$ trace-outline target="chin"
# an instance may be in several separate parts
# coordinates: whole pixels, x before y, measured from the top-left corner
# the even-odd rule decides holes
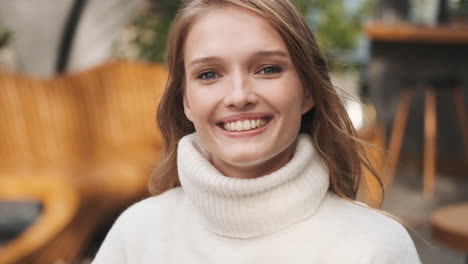
[[[249,167],[261,165],[263,163],[278,155],[279,153],[268,154],[256,151],[252,152],[243,152],[236,155],[230,155],[226,157],[225,157],[224,161],[232,166],[241,167]]]

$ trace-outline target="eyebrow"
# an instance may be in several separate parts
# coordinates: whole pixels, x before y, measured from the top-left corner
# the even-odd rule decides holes
[[[251,58],[262,57],[282,57],[287,58],[289,57],[287,53],[281,50],[263,50],[261,51],[255,52],[254,54],[250,56]],[[223,59],[220,57],[214,56],[210,56],[208,57],[204,57],[193,59],[189,65],[191,67],[192,67],[197,64],[205,63],[209,62],[220,61]]]
[[[285,58],[289,57],[287,53],[281,50],[268,50],[266,51],[260,51],[255,53],[252,57],[270,57],[274,56],[285,57]]]

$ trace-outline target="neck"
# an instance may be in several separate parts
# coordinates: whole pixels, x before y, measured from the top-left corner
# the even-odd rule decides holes
[[[294,155],[294,151],[296,143],[296,141],[280,153],[269,159],[258,164],[247,166],[241,166],[230,164],[214,157],[213,157],[211,162],[215,168],[216,168],[224,175],[228,177],[243,179],[251,179],[261,177],[270,174],[275,171],[279,169],[288,163]]]

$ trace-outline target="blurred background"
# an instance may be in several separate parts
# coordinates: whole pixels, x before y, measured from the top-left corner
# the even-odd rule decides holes
[[[166,82],[165,45],[170,24],[181,2],[176,0],[0,0],[0,149],[0,263],[90,263],[112,222],[129,205],[148,196],[147,183],[151,168],[158,158],[162,142],[155,124],[156,105]],[[468,263],[468,130],[466,104],[468,85],[468,0],[295,0],[296,4],[307,19],[329,63],[332,79],[361,138],[378,147],[369,149],[385,185],[385,197],[382,208],[401,218],[414,240],[423,263]],[[379,206],[377,199],[382,192],[366,172],[366,185],[359,197],[372,206]]]

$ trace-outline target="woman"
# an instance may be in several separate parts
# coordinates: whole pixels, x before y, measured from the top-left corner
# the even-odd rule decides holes
[[[355,202],[361,175],[361,166],[368,164],[361,145],[328,76],[327,67],[311,32],[294,6],[286,0],[188,0],[177,15],[171,31],[168,46],[169,80],[158,110],[158,122],[165,141],[164,153],[151,181],[152,192],[159,195],[140,202],[125,211],[114,224],[97,255],[94,263],[420,263],[415,248],[407,232],[399,223],[388,217]]]

